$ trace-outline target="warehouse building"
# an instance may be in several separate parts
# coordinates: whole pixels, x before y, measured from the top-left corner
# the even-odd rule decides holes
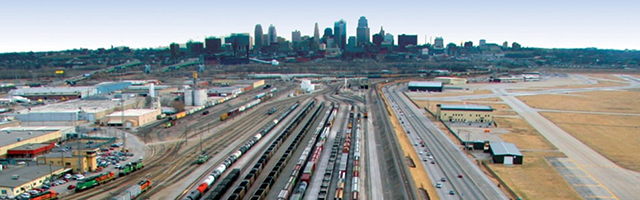
[[[436,117],[443,121],[454,122],[470,122],[489,123],[493,122],[493,115],[492,117],[493,107],[486,105],[470,105],[466,104],[460,105],[447,105],[437,104]]]
[[[10,96],[21,96],[27,98],[31,100],[37,100],[41,99],[45,100],[50,99],[66,100],[75,99],[86,98],[84,97],[92,96],[97,94],[97,88],[89,86],[84,87],[44,87],[28,88],[24,88],[14,89],[9,92]]]
[[[207,91],[207,95],[210,96],[219,96],[223,97],[241,94],[243,92],[243,88],[240,86],[232,86],[228,87],[213,87],[208,89]]]
[[[155,92],[155,96],[158,97],[164,95],[170,94],[174,92],[178,91],[178,88],[172,86],[162,85],[156,85],[150,86],[152,85],[146,85],[138,86],[132,85],[134,86],[130,86],[124,90],[122,91],[125,93],[129,93],[136,94],[142,96],[147,96],[149,95],[150,87],[153,87],[153,91]]]
[[[444,84],[453,85],[462,85],[467,83],[467,79],[463,78],[451,77],[436,77],[434,80],[434,81],[441,82]]]
[[[408,89],[409,91],[418,92],[442,92],[443,90],[443,86],[442,82],[437,82],[419,81],[410,81],[408,84]]]
[[[60,166],[39,165],[35,166],[31,166],[12,168],[0,171],[0,194],[7,196],[16,196],[20,194],[39,187],[42,186],[45,180],[49,179],[51,175],[62,174],[65,169]]]
[[[157,120],[157,116],[161,114],[161,109],[130,109],[124,111],[124,126],[128,128],[141,126],[155,121]],[[119,111],[111,114],[107,116],[105,120],[101,121],[101,124],[112,126],[122,126],[123,120],[123,112]]]
[[[490,155],[491,153],[493,163],[502,163],[506,165],[521,164],[523,163],[523,156],[517,147],[513,143],[499,142],[490,142]]]
[[[115,111],[120,110],[122,102],[109,99],[79,99],[75,100],[67,101],[35,107],[28,109],[21,110],[17,112],[4,114],[7,116],[12,116],[19,120],[26,125],[40,125],[44,122],[73,122],[73,120],[94,122],[105,117],[109,114]],[[124,108],[127,109],[133,108],[142,104],[143,98],[133,98],[124,101]]]
[[[9,127],[7,128],[0,129],[0,133],[4,137],[0,137],[0,157],[7,157],[9,150],[17,148],[22,146],[31,144],[52,143],[66,140],[66,133],[73,133],[73,127]]]
[[[34,158],[38,156],[43,155],[47,153],[52,149],[55,147],[55,143],[51,142],[53,143],[30,144],[26,144],[8,150],[7,153],[7,158]]]

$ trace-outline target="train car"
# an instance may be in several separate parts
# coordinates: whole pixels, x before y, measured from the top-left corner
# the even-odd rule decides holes
[[[180,112],[175,114],[175,119],[180,119],[186,116],[186,112],[184,111]]]
[[[209,158],[209,156],[205,154],[201,154],[203,155],[199,155],[197,160],[196,163],[198,164],[202,164],[207,162]]]
[[[96,178],[96,181],[101,184],[108,182],[114,179],[115,179],[115,174],[113,172],[109,172],[107,173],[103,173]]]
[[[57,193],[53,190],[48,190],[36,195],[31,197],[29,200],[49,200],[58,199],[58,193]]]
[[[99,184],[97,180],[95,179],[97,178],[95,175],[94,177],[90,177],[85,180],[78,182],[76,185],[75,191],[77,192],[84,191],[84,190],[92,188],[98,185]]]
[[[256,94],[255,99],[259,99],[267,95],[265,94],[267,93],[261,93],[257,95]]]
[[[169,128],[173,126],[174,122],[172,121],[168,121],[164,123],[164,128]]]

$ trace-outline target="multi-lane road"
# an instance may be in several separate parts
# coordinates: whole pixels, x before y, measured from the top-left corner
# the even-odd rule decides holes
[[[435,164],[425,163],[427,170],[433,183],[440,181],[441,178],[445,178],[445,182],[441,183],[444,187],[439,189],[439,196],[444,199],[509,199],[479,168],[470,158],[465,155],[460,146],[455,144],[447,138],[445,134],[436,127],[423,113],[423,111],[416,107],[394,86],[388,86],[383,89],[383,94],[388,97],[394,111],[397,112],[401,122],[408,130],[412,130],[409,137],[416,143],[421,139],[425,142],[427,151],[431,153]],[[421,158],[426,157],[425,149],[418,148],[419,153],[423,154]]]

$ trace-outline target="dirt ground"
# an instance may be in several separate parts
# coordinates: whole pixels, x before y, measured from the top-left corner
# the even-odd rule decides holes
[[[601,115],[593,114],[559,113],[542,112],[541,114],[590,147],[622,167],[632,170],[640,172],[640,154],[637,153],[636,147],[640,146],[640,142],[638,135],[640,132],[640,116]]]
[[[546,161],[545,157],[563,157],[562,153],[544,152],[523,152],[524,160],[523,165],[515,166],[509,166],[494,164],[489,165],[492,169],[505,183],[511,187],[514,192],[524,199],[581,199],[580,195],[576,192],[560,174]]]
[[[438,196],[434,186],[430,182],[429,176],[428,175],[422,164],[424,162],[420,162],[420,158],[414,149],[412,144],[407,135],[402,128],[398,120],[390,106],[385,97],[385,102],[388,113],[392,113],[389,117],[396,134],[399,143],[402,149],[404,156],[409,156],[413,160],[416,167],[414,168],[408,167],[409,170],[414,180],[415,185],[418,189],[422,187],[427,191],[430,198],[436,200],[440,198]]]
[[[625,80],[614,75],[617,75],[615,74],[581,74],[590,77],[605,79],[607,79],[619,81],[625,81]]]
[[[615,91],[606,91],[584,92],[565,94],[555,94],[528,96],[519,96],[518,98],[533,108],[545,109],[562,110],[584,111],[605,112],[628,113],[640,113],[640,91],[626,90],[617,90]]]

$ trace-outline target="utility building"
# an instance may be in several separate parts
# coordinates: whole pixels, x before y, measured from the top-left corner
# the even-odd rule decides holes
[[[419,81],[412,81],[408,83],[408,90],[411,91],[421,91],[438,92],[442,92],[443,90],[443,86],[442,82],[437,82]]]
[[[493,108],[487,105],[466,105],[468,104],[460,105],[447,105],[437,104],[437,108],[436,115],[439,119],[443,121],[454,122],[470,122],[489,123],[493,122],[493,118],[492,114]]]
[[[444,83],[442,84],[457,85],[462,85],[467,83],[467,79],[463,78],[451,77],[437,77],[433,80],[436,81]]]
[[[493,163],[502,163],[506,165],[521,164],[523,163],[523,156],[516,146],[512,143],[500,142],[490,142],[490,155],[491,153]]]

